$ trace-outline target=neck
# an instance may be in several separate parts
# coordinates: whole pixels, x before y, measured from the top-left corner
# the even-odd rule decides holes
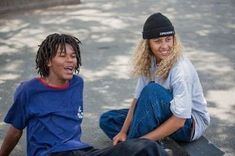
[[[155,56],[156,60],[156,65],[159,65],[162,60],[156,57]]]
[[[68,84],[68,80],[59,80],[51,79],[48,77],[44,77],[41,79],[43,79],[45,83],[49,86],[56,87],[61,87]]]

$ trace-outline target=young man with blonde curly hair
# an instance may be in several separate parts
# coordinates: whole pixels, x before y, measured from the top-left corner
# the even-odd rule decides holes
[[[182,48],[178,37],[176,36],[174,28],[172,24],[168,18],[160,13],[155,13],[147,18],[143,28],[143,38],[139,43],[136,51],[134,55],[134,74],[139,76],[135,92],[134,98],[129,109],[115,110],[110,111],[103,114],[100,119],[100,126],[109,138],[113,139],[113,145],[131,138],[146,138],[152,140],[160,140],[168,136],[177,141],[182,141],[189,142],[198,139],[209,125],[210,119],[207,109],[207,103],[204,97],[200,81],[196,71],[189,59],[182,54]]]

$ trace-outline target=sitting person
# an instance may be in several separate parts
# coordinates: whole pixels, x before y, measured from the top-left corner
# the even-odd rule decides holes
[[[168,18],[160,13],[155,13],[148,17],[143,27],[143,39],[140,41],[134,56],[134,74],[139,76],[135,92],[135,96],[129,109],[113,110],[104,113],[100,118],[100,126],[110,139],[112,139],[114,145],[127,139],[136,138],[145,138],[156,141],[169,136],[170,137],[177,141],[189,142],[197,139],[204,133],[210,122],[209,114],[207,108],[207,103],[204,97],[202,87],[197,73],[194,67],[188,58],[182,54],[179,38],[175,34],[174,27]]]
[[[55,33],[48,36],[46,38],[41,44],[36,55],[36,67],[40,76],[21,83],[16,90],[14,97],[14,101],[4,120],[5,122],[11,124],[2,144],[0,151],[0,156],[7,156],[12,151],[22,135],[24,127],[27,127],[27,155],[32,156],[115,156],[125,155],[132,156],[149,156],[166,155],[166,152],[155,142],[145,139],[134,139],[127,142],[101,149],[95,149],[90,145],[81,141],[80,138],[82,134],[81,129],[81,125],[83,117],[83,79],[79,76],[74,74],[74,72],[79,72],[81,64],[80,46],[79,48],[80,41],[76,38],[72,36],[64,34],[59,34]]]

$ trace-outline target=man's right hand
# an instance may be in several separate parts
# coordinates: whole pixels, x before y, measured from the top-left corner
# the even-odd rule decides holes
[[[123,132],[119,132],[113,139],[113,145],[115,145],[120,142],[126,141],[127,136],[126,133]]]

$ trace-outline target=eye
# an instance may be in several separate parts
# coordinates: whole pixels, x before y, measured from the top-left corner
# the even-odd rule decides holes
[[[72,58],[76,58],[76,54],[72,54],[71,56]]]
[[[154,39],[153,42],[156,43],[160,43],[162,41],[159,39]]]
[[[59,54],[60,57],[65,57],[66,55],[66,54],[62,52],[60,53]]]
[[[170,37],[167,37],[166,40],[168,42],[172,40],[173,39],[170,35]]]

